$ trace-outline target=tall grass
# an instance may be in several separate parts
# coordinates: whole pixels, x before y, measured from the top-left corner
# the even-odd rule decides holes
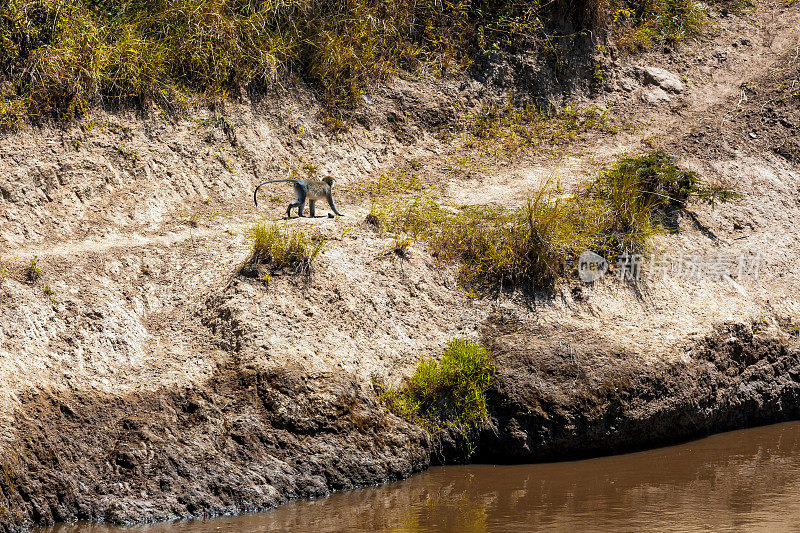
[[[223,98],[229,91],[256,90],[299,78],[317,87],[329,105],[351,105],[373,83],[402,68],[435,67],[424,70],[444,73],[451,64],[469,65],[488,50],[530,48],[530,36],[547,41],[550,27],[580,29],[593,28],[608,20],[614,1],[590,0],[545,2],[501,0],[99,0],[1,0],[0,5],[0,126],[12,127],[33,117],[54,116],[70,119],[80,117],[93,102],[120,104],[153,100],[168,105],[184,105],[188,92]],[[642,9],[616,10],[636,31],[638,41],[649,42],[664,33],[669,40],[692,34],[700,19],[696,5],[688,0],[640,0]]]
[[[422,198],[404,206],[396,205],[385,209],[374,206],[370,214],[387,230],[405,233],[425,241],[431,254],[439,259],[458,262],[461,282],[470,287],[520,287],[551,291],[559,278],[565,274],[565,266],[586,250],[593,250],[612,261],[621,253],[640,253],[646,250],[655,236],[675,229],[677,215],[688,203],[697,201],[712,204],[728,201],[738,196],[733,191],[706,183],[694,172],[679,169],[666,153],[655,151],[641,156],[623,158],[577,190],[575,195],[567,196],[546,181],[520,209],[471,206],[454,209],[445,208],[429,198]]]
[[[475,49],[477,33],[483,36],[509,35],[525,31],[537,4],[505,1],[417,0],[208,0],[3,0],[0,14],[0,109],[7,124],[21,116],[55,115],[70,118],[81,116],[90,101],[126,102],[147,99],[174,101],[182,91],[191,90],[223,96],[231,89],[257,89],[297,76],[317,86],[329,103],[354,102],[370,83],[401,67],[412,67],[420,61],[450,61]]]

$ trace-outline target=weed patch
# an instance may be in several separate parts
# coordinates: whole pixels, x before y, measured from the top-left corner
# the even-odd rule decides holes
[[[401,233],[396,233],[392,238],[392,240],[387,249],[384,255],[393,254],[404,259],[408,257],[408,249],[414,242],[414,238],[408,235]]]
[[[467,122],[465,147],[477,149],[479,153],[490,158],[496,158],[514,153],[523,148],[541,149],[546,148],[552,149],[564,146],[579,139],[588,132],[599,132],[614,133],[616,129],[605,112],[595,107],[583,107],[572,102],[556,112],[548,112],[535,105],[518,106],[509,101],[501,106],[492,106],[485,109]]]

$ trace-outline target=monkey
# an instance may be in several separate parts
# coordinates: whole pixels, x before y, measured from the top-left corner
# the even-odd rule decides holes
[[[257,207],[257,193],[260,187],[266,184],[280,182],[290,182],[294,184],[296,200],[288,205],[286,213],[287,218],[291,218],[291,211],[293,207],[298,207],[298,217],[303,216],[306,198],[309,202],[309,209],[311,218],[315,218],[315,204],[317,200],[326,199],[329,205],[335,214],[339,216],[345,216],[338,212],[332,196],[332,190],[334,183],[334,179],[330,177],[325,177],[321,180],[299,180],[290,178],[264,181],[255,188],[253,195],[254,203]]]

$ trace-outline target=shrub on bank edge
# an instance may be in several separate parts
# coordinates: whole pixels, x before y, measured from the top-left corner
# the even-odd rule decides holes
[[[740,196],[731,190],[704,182],[695,172],[679,169],[672,158],[662,151],[657,150],[640,156],[623,158],[599,175],[583,194],[583,206],[596,222],[596,248],[609,255],[626,252],[630,253],[641,252],[646,248],[648,239],[657,234],[676,228],[675,216],[691,202],[701,202],[713,206],[718,202],[726,202]]]
[[[419,363],[415,372],[404,384],[397,388],[388,387],[378,395],[393,413],[432,428],[454,426],[467,432],[475,430],[488,414],[486,394],[493,380],[494,371],[487,349],[466,340],[454,339],[447,346],[440,361],[424,360]]]

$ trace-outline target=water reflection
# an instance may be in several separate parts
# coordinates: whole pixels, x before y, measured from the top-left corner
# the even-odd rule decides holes
[[[572,462],[514,466],[480,465],[436,468],[400,483],[340,493],[323,500],[291,503],[270,513],[226,519],[174,523],[122,529],[99,526],[60,526],[55,532],[106,533],[114,532],[183,533],[291,531],[295,532],[384,531],[411,532],[457,531],[464,532],[552,530],[567,531],[800,531],[800,423],[790,423],[718,435],[677,446],[624,455]]]

